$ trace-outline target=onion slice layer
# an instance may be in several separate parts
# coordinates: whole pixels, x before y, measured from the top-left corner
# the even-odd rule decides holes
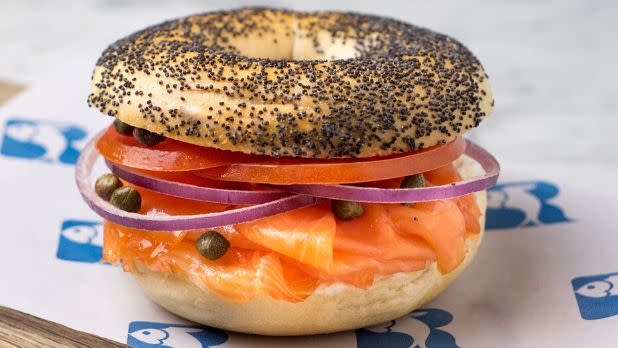
[[[264,203],[290,196],[291,194],[284,191],[278,190],[259,191],[226,189],[205,187],[166,180],[135,172],[129,169],[124,168],[110,161],[106,160],[107,165],[113,174],[126,181],[138,186],[165,194],[178,197],[196,200],[237,205],[247,205]]]
[[[85,201],[93,211],[103,218],[117,224],[133,228],[156,231],[172,231],[201,229],[236,224],[254,220],[291,210],[315,204],[320,201],[320,198],[300,195],[294,195],[278,199],[265,203],[221,212],[204,214],[171,216],[167,215],[144,215],[120,210],[98,196],[95,191],[91,178],[92,169],[99,155],[94,146],[98,135],[84,147],[76,165],[76,180],[78,188]]]

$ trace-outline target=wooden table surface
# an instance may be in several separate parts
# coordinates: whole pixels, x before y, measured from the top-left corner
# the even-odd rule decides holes
[[[18,84],[0,80],[0,105],[1,105],[21,91],[24,87]]]
[[[75,330],[65,326],[52,322],[6,307],[0,306],[0,347],[22,347],[26,348],[49,347],[127,347],[127,346],[101,337]],[[23,86],[5,81],[0,81],[0,105],[16,95],[23,89]]]
[[[0,307],[0,347],[22,347],[26,348],[51,347],[127,347],[127,346],[101,337],[75,330],[65,326],[42,319],[25,313],[1,306]]]

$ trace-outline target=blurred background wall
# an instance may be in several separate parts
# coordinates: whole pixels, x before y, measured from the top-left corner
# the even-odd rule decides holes
[[[508,158],[509,163],[568,165],[574,162],[598,165],[600,169],[618,169],[618,146],[614,135],[618,127],[618,62],[618,1],[559,1],[508,1],[504,0],[488,1],[388,1],[384,0],[362,1],[289,1],[279,0],[181,1],[163,0],[141,1],[105,0],[87,1],[34,1],[0,0],[0,78],[30,84],[68,59],[82,59],[94,62],[102,50],[113,41],[134,31],[169,18],[215,9],[263,5],[311,10],[326,9],[339,9],[384,15],[408,21],[446,33],[460,40],[474,52],[485,66],[494,90],[496,105],[494,116],[471,136],[491,147],[498,157]]]

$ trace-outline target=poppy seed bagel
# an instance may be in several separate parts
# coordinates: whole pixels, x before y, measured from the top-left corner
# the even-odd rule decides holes
[[[372,157],[410,151],[448,142],[479,124],[492,111],[493,99],[487,76],[478,60],[461,44],[448,36],[392,19],[352,13],[328,12],[301,12],[262,8],[246,8],[195,15],[170,21],[144,29],[114,43],[103,52],[94,70],[88,104],[128,124],[192,144],[247,153],[308,158]]]

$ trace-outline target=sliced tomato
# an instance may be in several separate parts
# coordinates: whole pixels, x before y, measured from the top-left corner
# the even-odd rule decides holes
[[[319,160],[278,159],[265,162],[236,162],[223,166],[216,167],[195,172],[196,175],[216,180],[274,184],[323,184],[358,183],[398,178],[431,170],[441,167],[457,159],[465,150],[466,144],[462,136],[451,142],[411,153],[368,159],[341,159]]]
[[[121,135],[112,126],[97,140],[97,148],[103,157],[117,164],[136,169],[161,172],[186,172],[191,171],[193,175],[214,180],[270,184],[289,184],[312,183],[316,184],[357,183],[390,179],[428,171],[445,165],[453,161],[463,153],[466,145],[464,139],[460,137],[449,143],[409,153],[365,159],[316,159],[276,158],[260,155],[253,155],[204,147],[169,139],[151,147],[144,146],[130,136]]]
[[[228,164],[235,161],[250,161],[252,156],[239,153],[209,148],[181,142],[171,139],[167,139],[157,145],[149,147],[140,143],[131,136],[119,134],[111,125],[107,130],[97,141],[96,145],[101,155],[112,162],[133,168],[156,171],[187,171],[211,168]]]

